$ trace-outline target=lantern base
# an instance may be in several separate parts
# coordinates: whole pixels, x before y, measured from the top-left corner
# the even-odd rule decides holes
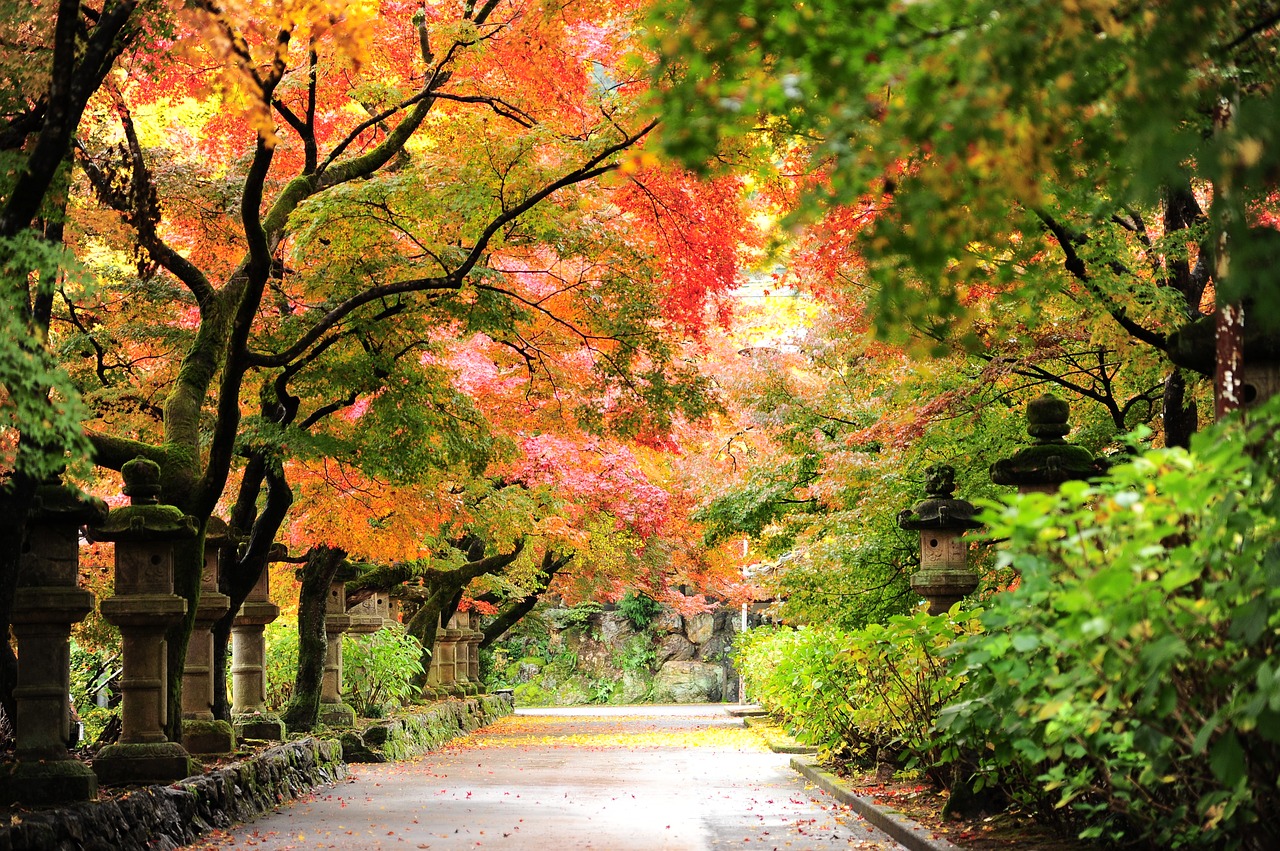
[[[352,707],[344,703],[321,703],[319,717],[320,722],[329,727],[350,727],[354,726],[356,714]]]
[[[179,744],[172,742],[151,743],[119,743],[105,746],[93,761],[93,770],[102,785],[137,785],[168,784],[202,772],[202,766]]]
[[[18,803],[46,805],[96,800],[98,788],[98,777],[87,765],[74,759],[65,759],[56,761],[18,761],[0,767],[0,801],[6,804]]]
[[[228,722],[220,720],[183,719],[183,727],[182,744],[189,753],[210,755],[231,753],[236,747],[236,738],[231,726]]]
[[[235,733],[241,740],[248,739],[254,739],[272,741],[283,741],[285,732],[285,726],[282,720],[274,714],[255,712],[235,716],[234,725]]]

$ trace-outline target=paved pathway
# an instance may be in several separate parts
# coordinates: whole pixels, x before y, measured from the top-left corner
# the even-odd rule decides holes
[[[898,849],[902,848],[791,771],[787,757],[762,749],[756,736],[718,706],[701,707],[639,707],[526,710],[414,762],[386,765],[354,765],[351,779],[229,833],[212,835],[192,848],[316,849],[468,849],[653,851],[657,849]]]

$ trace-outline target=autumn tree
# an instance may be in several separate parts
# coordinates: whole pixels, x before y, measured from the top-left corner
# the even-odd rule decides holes
[[[135,47],[146,28],[165,28],[169,15],[159,4],[109,0],[98,8],[74,2],[6,4],[0,17],[0,58],[4,82],[0,86],[0,337],[0,599],[0,630],[7,634],[27,513],[36,484],[89,454],[80,426],[85,414],[74,387],[46,347],[57,291],[78,272],[64,245],[69,192],[67,186],[73,140],[88,104],[120,56]],[[0,644],[0,706],[12,718],[16,660],[7,641]]]
[[[454,463],[449,435],[468,431],[441,363],[451,343],[478,335],[515,355],[533,375],[554,376],[547,363],[569,360],[588,392],[578,416],[586,428],[658,431],[674,411],[696,415],[704,403],[703,384],[671,343],[673,335],[702,319],[698,306],[732,283],[738,221],[732,208],[708,203],[733,200],[734,181],[721,181],[706,192],[688,177],[632,156],[654,125],[634,108],[643,66],[633,49],[634,7],[613,3],[553,7],[516,0],[493,0],[459,7],[384,5],[375,14],[357,9],[196,6],[169,64],[132,62],[98,106],[97,123],[77,141],[85,187],[74,245],[103,276],[98,291],[68,285],[58,299],[59,344],[94,412],[88,424],[96,463],[112,470],[138,454],[161,464],[165,498],[204,523],[236,475],[232,527],[248,538],[229,574],[234,598],[253,583],[291,503],[287,461],[330,453],[389,481],[409,481]],[[198,592],[200,541],[178,553],[177,589],[194,605]],[[169,635],[173,729],[188,624]],[[334,416],[364,407],[365,417],[353,443],[335,444]],[[530,392],[555,395],[545,380]]]
[[[891,201],[870,226],[853,235],[867,263],[861,281],[875,286],[881,328],[947,329],[948,344],[978,345],[979,335],[965,322],[967,293],[992,286],[1029,317],[1046,293],[1065,293],[1176,364],[1211,370],[1186,330],[1211,313],[1236,318],[1243,300],[1256,304],[1256,324],[1268,332],[1278,291],[1265,270],[1273,264],[1276,241],[1269,233],[1275,183],[1273,129],[1276,66],[1270,45],[1277,15],[1267,3],[1227,2],[1132,12],[1108,6],[1006,6],[983,1],[941,4],[870,4],[854,15],[835,3],[766,3],[672,6],[660,32],[673,81],[663,101],[666,146],[698,163],[719,146],[769,143],[804,150],[823,175],[807,198],[821,207],[860,205],[866,197]],[[1166,361],[1162,403],[1169,440],[1183,443],[1197,420],[1187,375]],[[1275,345],[1264,336],[1251,356],[1269,356]]]

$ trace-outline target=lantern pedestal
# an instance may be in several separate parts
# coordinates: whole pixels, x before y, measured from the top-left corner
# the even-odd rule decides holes
[[[218,565],[220,551],[233,546],[226,523],[217,517],[211,517],[206,527],[204,567],[202,573],[200,594],[192,633],[189,639],[184,668],[182,700],[183,704],[183,744],[189,752],[196,754],[226,754],[234,750],[236,742],[232,727],[228,722],[215,719],[212,708],[214,698],[213,663],[214,641],[211,627],[230,609],[230,598],[218,591]]]
[[[121,712],[121,742],[102,748],[92,764],[102,784],[162,784],[188,777],[200,769],[180,743],[168,741],[164,728],[168,710],[166,631],[185,617],[187,601],[173,593],[173,541],[194,538],[197,531],[194,520],[174,506],[158,504],[160,469],[156,463],[140,458],[123,465],[124,490],[133,504],[112,511],[106,523],[90,530],[94,539],[115,542],[115,595],[101,602],[100,611],[104,620],[119,628],[122,637]]]
[[[356,715],[354,709],[342,700],[342,635],[352,626],[352,616],[345,614],[332,614],[326,614],[325,627],[327,641],[326,660],[321,692],[319,716],[320,722],[331,727],[349,727],[354,725]]]

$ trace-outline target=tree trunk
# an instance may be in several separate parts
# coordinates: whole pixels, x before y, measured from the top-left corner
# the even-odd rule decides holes
[[[310,732],[318,722],[327,646],[325,627],[325,612],[329,589],[346,556],[343,550],[323,546],[311,548],[303,570],[298,612],[299,655],[293,693],[282,717],[290,733]]]
[[[1219,307],[1216,318],[1215,420],[1221,420],[1229,413],[1241,407],[1241,391],[1242,383],[1239,373],[1243,364],[1244,330],[1245,312],[1242,304],[1228,304]]]
[[[1182,370],[1175,367],[1165,382],[1163,401],[1163,420],[1166,445],[1187,448],[1190,444],[1191,436],[1198,430],[1198,409],[1193,397],[1188,400],[1186,383]]]
[[[522,598],[507,603],[490,624],[483,629],[484,638],[479,645],[481,649],[487,648],[502,637],[506,632],[533,609],[542,594],[548,587],[555,574],[573,558],[573,554],[561,555],[548,550],[544,555],[537,581],[537,590]]]

